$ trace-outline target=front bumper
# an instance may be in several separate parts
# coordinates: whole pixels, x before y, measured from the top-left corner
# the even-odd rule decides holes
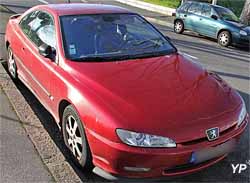
[[[130,147],[124,144],[120,143],[115,143],[101,137],[95,134],[91,131],[87,130],[88,140],[89,140],[92,152],[94,152],[93,157],[93,162],[96,167],[94,170],[95,173],[107,179],[112,180],[121,180],[141,178],[158,178],[162,179],[168,178],[174,176],[178,176],[192,173],[201,170],[214,164],[223,159],[227,154],[227,153],[224,154],[202,163],[197,164],[193,164],[189,163],[193,152],[195,152],[205,148],[214,147],[224,143],[230,140],[234,139],[238,141],[240,136],[248,124],[248,116],[240,127],[236,127],[228,133],[222,135],[219,139],[210,142],[206,140],[201,142],[194,143],[186,145],[177,145],[177,148],[142,148]],[[150,170],[146,172],[136,172],[125,170],[124,167],[138,167],[149,168]],[[91,142],[95,144],[92,149]]]
[[[246,36],[242,36],[237,34],[238,35],[233,35],[233,39],[232,41],[233,45],[241,47],[250,48],[250,35]]]

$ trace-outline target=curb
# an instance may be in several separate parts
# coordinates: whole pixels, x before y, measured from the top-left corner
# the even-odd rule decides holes
[[[148,17],[144,17],[146,20],[154,24],[156,24],[164,26],[171,28],[175,27],[174,26],[174,24],[166,21],[160,20],[154,18]]]
[[[48,169],[52,176],[56,182],[72,182],[77,183],[82,181],[67,161],[62,153],[56,145],[40,121],[23,96],[17,88],[5,70],[2,64],[0,62],[0,86],[1,88],[7,96],[16,113],[22,124],[22,125],[26,132],[28,136],[31,140],[39,154],[43,162]]]
[[[158,13],[170,16],[172,16],[176,11],[175,9],[161,6],[152,4],[150,3],[145,2],[138,0],[116,0],[114,1],[118,1],[118,2],[132,6],[146,10]]]

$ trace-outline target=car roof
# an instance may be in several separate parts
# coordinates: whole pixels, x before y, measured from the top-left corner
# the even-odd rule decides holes
[[[230,9],[229,8],[217,5],[211,5],[214,7],[222,8],[226,9]]]
[[[207,2],[193,1],[188,1],[184,3],[200,4],[205,4],[209,5],[213,7],[216,7],[228,9],[228,8],[218,5],[215,5]]]
[[[213,5],[207,2],[195,1],[188,1],[184,3],[186,3],[199,4],[202,4]]]
[[[95,4],[76,3],[69,3],[67,4],[54,4],[42,5],[38,6],[38,7],[50,10],[60,16],[67,15],[87,14],[98,14],[125,13],[132,13],[132,12],[124,8],[123,8],[116,6],[111,5]]]

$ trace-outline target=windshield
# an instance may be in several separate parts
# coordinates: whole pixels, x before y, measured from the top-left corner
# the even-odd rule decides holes
[[[225,8],[219,7],[215,7],[215,9],[218,14],[222,19],[230,21],[239,22],[239,18],[230,10]]]
[[[73,15],[60,17],[64,43],[65,54],[68,59],[76,61],[100,61],[129,59],[133,59],[145,57],[150,57],[169,54],[177,51],[157,30],[138,15],[134,14],[99,14],[97,15]]]

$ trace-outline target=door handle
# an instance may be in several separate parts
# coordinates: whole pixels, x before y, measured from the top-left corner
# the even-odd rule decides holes
[[[203,20],[201,17],[200,20]]]
[[[186,13],[184,16],[185,17],[187,17]]]

